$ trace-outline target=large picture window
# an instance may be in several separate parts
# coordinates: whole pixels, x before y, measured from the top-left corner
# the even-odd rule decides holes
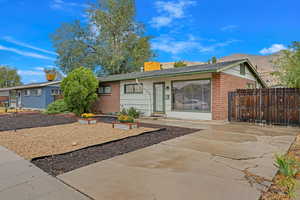
[[[211,108],[211,81],[209,80],[189,80],[185,81],[176,81],[172,82],[172,110],[179,111],[202,112],[210,112]]]

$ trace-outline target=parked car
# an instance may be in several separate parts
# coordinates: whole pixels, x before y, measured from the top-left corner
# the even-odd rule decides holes
[[[185,108],[185,109],[192,110],[208,110],[209,108],[209,104],[207,102],[201,101],[197,99],[188,99],[190,100],[185,100],[183,103],[183,104]]]

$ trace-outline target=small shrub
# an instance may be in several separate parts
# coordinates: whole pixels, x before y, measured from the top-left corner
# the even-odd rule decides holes
[[[68,108],[66,104],[63,99],[59,99],[61,100],[58,100],[48,105],[47,110],[44,112],[47,114],[57,114],[64,113],[68,112]]]
[[[128,115],[134,118],[135,119],[139,118],[140,116],[140,111],[139,111],[136,109],[132,107],[128,110]]]
[[[299,171],[299,163],[294,156],[288,155],[276,155],[275,166],[278,168],[280,173],[286,177],[295,177],[296,175]]]
[[[296,179],[295,178],[296,176],[299,172],[299,168],[300,164],[296,157],[291,155],[276,155],[275,165],[279,170],[280,175],[281,173],[281,178],[277,181],[278,185],[282,187],[283,189],[285,194],[287,194],[289,198],[294,198],[295,196],[295,191],[297,183]]]
[[[139,111],[136,109],[132,107],[128,109],[128,110],[124,108],[122,110],[119,114],[120,115],[127,115],[135,119],[139,118],[141,114],[140,111]]]

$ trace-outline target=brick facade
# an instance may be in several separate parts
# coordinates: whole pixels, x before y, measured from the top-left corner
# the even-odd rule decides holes
[[[101,84],[101,86],[111,86],[111,94],[99,94],[98,98],[93,107],[93,112],[102,113],[108,113],[119,112],[120,110],[120,83],[118,82],[109,82]]]
[[[213,120],[227,120],[228,118],[228,92],[233,91],[237,89],[241,89],[246,88],[247,84],[250,83],[255,84],[255,81],[227,74],[220,72],[222,73],[213,73],[212,78],[212,116]]]

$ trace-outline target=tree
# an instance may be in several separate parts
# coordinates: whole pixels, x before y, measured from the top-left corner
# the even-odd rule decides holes
[[[98,85],[98,81],[93,72],[89,69],[82,67],[75,69],[71,72],[70,72],[66,78],[64,78],[61,84],[61,88],[63,92],[64,100],[67,105],[69,110],[79,115],[86,112],[90,112],[90,108],[92,104],[97,98],[96,89],[97,91]]]
[[[217,62],[217,59],[214,55],[211,59],[211,63],[214,64],[218,63]]]
[[[12,68],[8,66],[0,66],[0,88],[12,87],[14,86],[21,85],[21,79],[17,72],[17,70]]]
[[[100,69],[108,74],[117,74],[138,71],[145,61],[149,60],[154,56],[150,46],[150,37],[144,35],[144,26],[134,20],[136,13],[134,0],[99,0],[92,8],[87,11],[89,17],[89,21],[88,25],[84,26],[78,21],[70,24],[64,24],[53,34],[52,39],[57,52],[59,56],[57,62],[63,72],[67,73],[81,66],[87,67],[93,71]]]
[[[300,42],[293,42],[289,49],[286,50],[282,50],[280,55],[278,59],[274,62],[275,64],[278,68],[278,72],[272,74],[278,76],[280,79],[282,84],[289,87],[293,87],[300,88]]]
[[[175,68],[180,67],[184,67],[188,65],[183,61],[178,61],[174,63],[174,66]]]

